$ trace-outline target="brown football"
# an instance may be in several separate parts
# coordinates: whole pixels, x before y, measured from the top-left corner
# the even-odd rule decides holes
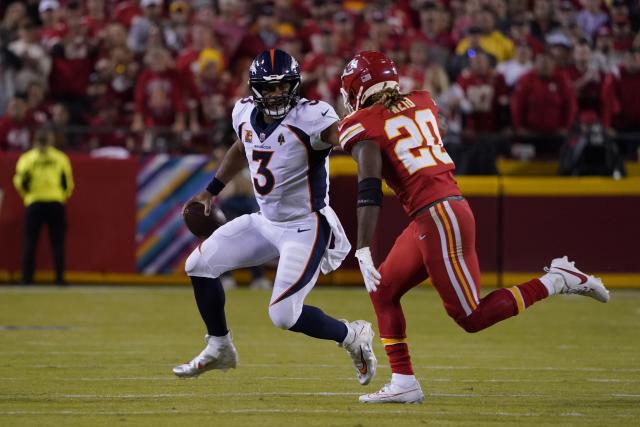
[[[212,204],[210,213],[207,217],[204,213],[204,204],[197,202],[192,202],[183,210],[183,216],[185,224],[190,231],[197,237],[201,239],[206,239],[218,228],[226,222],[224,215],[219,208]]]

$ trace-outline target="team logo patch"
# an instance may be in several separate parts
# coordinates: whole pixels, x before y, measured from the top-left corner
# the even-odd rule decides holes
[[[251,143],[252,141],[252,135],[253,135],[251,130],[245,130],[244,139],[245,142]]]
[[[283,145],[281,144],[285,143],[285,139],[283,134],[281,133],[278,137],[277,142],[278,140],[279,145]]]

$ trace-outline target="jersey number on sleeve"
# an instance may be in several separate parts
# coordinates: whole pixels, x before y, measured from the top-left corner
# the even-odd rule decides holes
[[[264,177],[264,185],[261,185],[257,178],[253,178],[254,188],[261,195],[267,195],[272,191],[275,183],[275,179],[271,170],[267,168],[273,154],[273,151],[263,151],[253,150],[252,155],[252,160],[261,162],[256,172]]]
[[[397,156],[411,175],[424,168],[445,164],[454,163],[443,146],[436,119],[432,110],[428,109],[416,110],[414,120],[402,114],[386,120],[385,125],[385,132],[390,141],[402,135],[401,128],[409,135],[396,141],[394,150]]]

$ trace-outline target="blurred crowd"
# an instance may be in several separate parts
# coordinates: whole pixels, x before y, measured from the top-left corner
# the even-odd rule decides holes
[[[254,56],[266,48],[278,47],[298,58],[303,74],[302,96],[328,101],[343,113],[339,78],[346,61],[360,50],[378,49],[394,59],[399,69],[402,90],[429,89],[442,111],[441,124],[447,128],[447,143],[454,149],[490,140],[490,155],[502,152],[524,159],[557,152],[570,136],[583,134],[597,125],[602,137],[617,140],[626,156],[635,158],[640,124],[640,8],[638,0],[429,0],[373,1],[277,0],[273,1],[201,0],[7,0],[0,2],[0,150],[28,150],[33,130],[46,122],[56,130],[56,145],[66,150],[89,151],[117,148],[129,152],[208,152],[233,140],[230,118],[231,107],[239,97],[247,96],[247,67]],[[471,159],[482,154],[471,151]]]

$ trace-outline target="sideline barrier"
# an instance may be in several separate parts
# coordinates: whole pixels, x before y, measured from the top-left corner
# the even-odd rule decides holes
[[[553,257],[567,254],[589,272],[600,275],[610,287],[640,287],[640,220],[640,177],[632,177],[617,181],[606,178],[516,177],[462,177],[456,178],[473,209],[477,224],[477,246],[484,286],[508,286],[538,276]],[[123,160],[96,159],[75,155],[72,160],[77,188],[68,205],[67,278],[71,283],[122,284],[188,284],[181,268],[185,258],[197,242],[182,225],[179,210],[186,198],[206,185],[213,168],[204,156],[173,157],[161,155]],[[0,155],[0,187],[6,192],[0,212],[0,283],[19,280],[23,207],[11,183],[17,155]],[[356,222],[356,164],[347,156],[331,157],[331,189],[332,205],[340,217],[351,241],[355,242]],[[408,220],[395,197],[385,188],[385,199],[373,253],[375,259],[380,262]],[[362,284],[354,256],[350,255],[341,269],[319,280],[321,284]],[[35,278],[47,280],[51,269],[48,241],[43,231],[38,252],[38,266],[43,266]],[[248,272],[239,271],[236,276],[240,282],[248,281]]]

